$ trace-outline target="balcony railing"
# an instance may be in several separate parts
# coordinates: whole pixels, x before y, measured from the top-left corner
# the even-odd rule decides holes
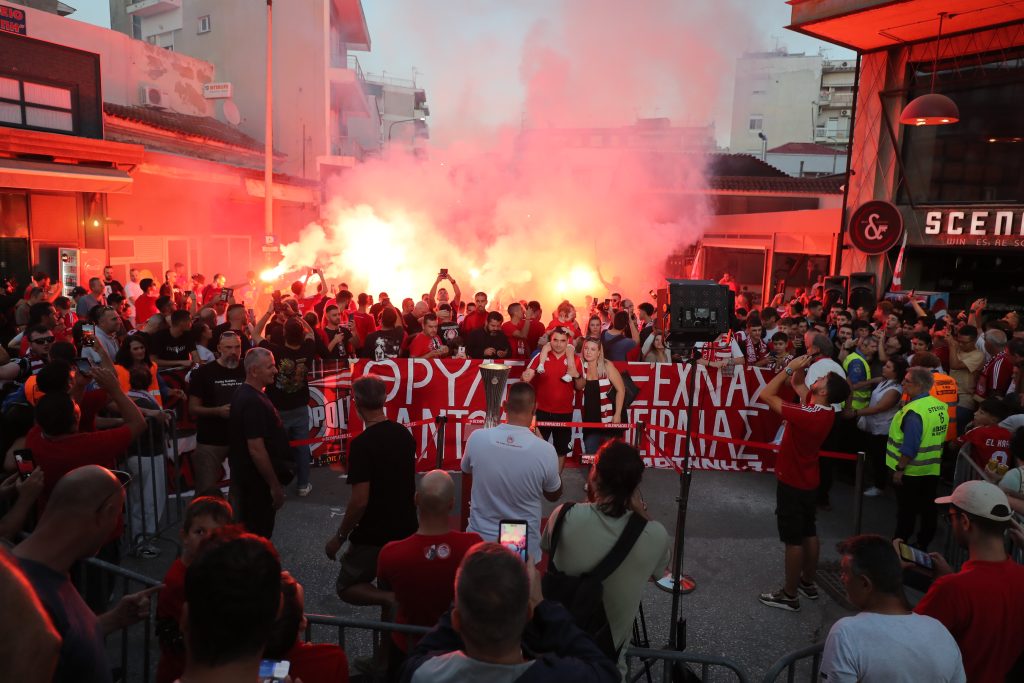
[[[175,9],[180,9],[182,6],[182,0],[134,0],[125,7],[125,12],[130,15],[144,17],[157,15]]]
[[[362,160],[364,156],[364,150],[354,138],[348,137],[342,137],[332,141],[331,146],[331,156],[340,157],[353,157],[358,160]]]

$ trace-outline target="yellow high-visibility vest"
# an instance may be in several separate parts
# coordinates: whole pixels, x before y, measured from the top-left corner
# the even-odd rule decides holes
[[[922,435],[921,442],[914,457],[908,464],[904,476],[938,476],[940,472],[941,460],[948,424],[948,410],[946,404],[932,396],[928,395],[909,402],[896,414],[892,421],[889,432],[886,455],[886,466],[895,471],[901,456],[900,448],[903,444],[904,438],[902,423],[904,416],[909,412],[915,412],[922,420]]]

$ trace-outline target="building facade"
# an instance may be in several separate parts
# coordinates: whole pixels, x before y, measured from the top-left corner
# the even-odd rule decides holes
[[[274,147],[285,155],[277,170],[300,178],[324,181],[381,149],[381,115],[355,51],[370,51],[371,42],[361,0],[293,0],[273,6],[273,55]],[[237,113],[239,129],[260,142],[265,136],[266,3],[241,0],[110,0],[112,26],[133,37],[213,63],[225,88],[230,88],[230,105]],[[228,120],[223,112],[217,113],[222,120]]]
[[[252,264],[261,262],[263,239],[263,144],[215,117],[218,101],[206,96],[206,85],[216,83],[214,65],[102,28],[41,11],[24,9],[24,34],[0,33],[0,272],[25,284],[31,270],[40,269],[70,286],[101,273],[104,264],[114,265],[117,278],[125,281],[129,268],[138,268],[162,280],[163,271],[179,261],[191,272],[224,273],[233,282],[241,281]],[[275,229],[286,240],[318,216],[318,183],[278,174],[275,180]]]
[[[766,53],[748,53],[738,59],[734,88],[730,148],[733,152],[761,155],[768,149],[787,143],[813,143],[842,149],[849,143],[855,64],[853,59],[827,60],[820,55],[790,54],[783,49]]]
[[[1016,3],[994,4],[943,18],[943,36],[939,38],[940,7],[923,0],[909,0],[896,5],[862,0],[845,3],[841,13],[829,5],[805,0],[792,0],[792,29],[859,51],[860,64],[851,154],[852,171],[844,213],[841,272],[873,272],[881,293],[889,289],[902,238],[877,255],[871,247],[872,236],[885,248],[886,231],[904,229],[906,237],[902,289],[946,293],[953,307],[964,307],[980,296],[987,296],[993,307],[1018,307],[1024,290],[1019,275],[1024,269],[1024,46],[1024,13]],[[915,98],[933,91],[951,97],[959,109],[959,121],[946,125],[904,125],[899,122],[902,109]]]

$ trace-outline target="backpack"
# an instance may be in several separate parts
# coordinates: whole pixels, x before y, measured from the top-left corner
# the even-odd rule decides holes
[[[542,591],[545,598],[561,602],[572,615],[574,623],[593,638],[600,649],[613,661],[618,661],[619,649],[613,643],[610,627],[604,607],[602,582],[610,576],[624,561],[646,526],[647,520],[635,513],[631,516],[622,534],[611,550],[593,570],[579,576],[570,576],[556,568],[555,558],[564,520],[575,503],[564,503],[561,513],[554,523],[549,554],[548,568],[542,580]]]

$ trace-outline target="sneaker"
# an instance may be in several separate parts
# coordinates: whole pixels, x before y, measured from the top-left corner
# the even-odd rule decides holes
[[[311,483],[307,483],[305,486],[301,486],[297,487],[297,492],[300,497],[308,496],[312,489],[313,488]]]
[[[862,493],[866,497],[875,497],[882,496],[883,492],[879,487],[871,486]]]
[[[160,549],[151,544],[145,544],[138,547],[135,552],[136,556],[142,559],[154,559],[160,556]]]
[[[819,597],[819,591],[817,587],[814,583],[804,583],[801,579],[798,584],[798,595],[813,600],[817,600]]]
[[[800,611],[799,597],[791,597],[786,594],[782,588],[775,592],[762,593],[759,597],[759,601],[766,606],[782,609],[795,612]]]

